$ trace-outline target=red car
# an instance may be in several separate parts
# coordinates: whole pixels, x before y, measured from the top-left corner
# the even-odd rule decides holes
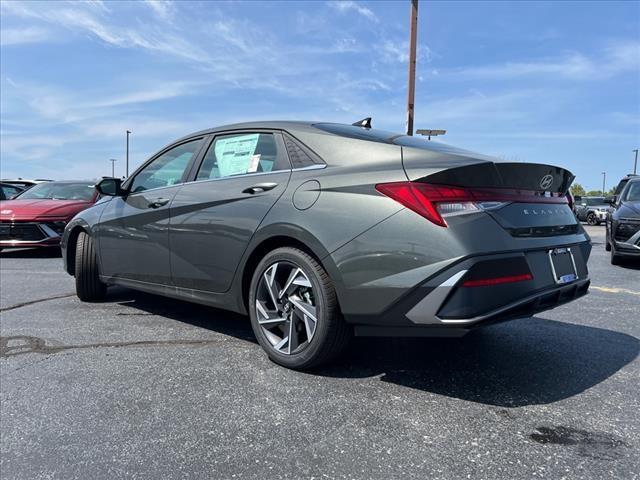
[[[13,199],[0,202],[0,250],[10,247],[58,247],[66,224],[70,220],[79,212],[93,205],[99,197],[93,181],[56,181],[38,184],[23,192]]]

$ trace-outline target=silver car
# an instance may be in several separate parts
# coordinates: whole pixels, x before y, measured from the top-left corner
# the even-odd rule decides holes
[[[607,220],[606,218],[609,206],[604,200],[604,197],[584,196],[578,203],[576,207],[576,215],[580,221],[585,221],[590,225],[599,225]]]

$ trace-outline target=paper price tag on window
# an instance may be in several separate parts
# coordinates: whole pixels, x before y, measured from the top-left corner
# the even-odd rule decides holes
[[[252,173],[257,172],[261,156],[261,154],[256,154],[251,157],[251,160],[249,166],[247,170],[247,173]]]
[[[248,134],[239,136],[227,137],[223,137],[216,141],[214,149],[220,176],[224,177],[233,175],[246,174],[249,170],[259,138],[259,134]]]

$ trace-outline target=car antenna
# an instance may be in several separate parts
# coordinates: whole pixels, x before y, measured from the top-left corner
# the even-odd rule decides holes
[[[354,123],[351,125],[370,129],[371,127],[371,123],[372,119],[371,117],[367,117]]]

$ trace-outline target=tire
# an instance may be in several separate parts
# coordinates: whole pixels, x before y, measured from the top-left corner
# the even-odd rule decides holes
[[[285,247],[268,252],[255,269],[249,291],[249,310],[253,331],[259,343],[272,361],[288,368],[302,370],[328,363],[344,351],[352,336],[352,328],[342,318],[333,283],[325,270],[312,256],[297,248]],[[300,305],[313,308],[316,321],[309,339],[310,319],[305,315],[301,315]],[[278,292],[289,291],[290,287],[296,290],[290,295],[286,294],[277,300],[278,304],[285,304],[280,308],[272,299],[276,298]],[[279,350],[279,345],[286,341],[285,337],[295,337],[294,342],[290,339]],[[257,311],[256,300],[260,300],[261,312]],[[272,290],[266,285],[270,277],[272,282]],[[302,295],[306,296],[304,302],[298,302]],[[295,286],[296,282],[310,286]],[[288,316],[288,323],[281,320]],[[286,310],[288,302],[291,309]],[[294,278],[299,269],[299,276]],[[290,351],[293,344],[295,351]]]
[[[587,223],[592,226],[599,225],[600,223],[595,214],[593,213],[589,213],[587,216]]]
[[[97,302],[103,300],[106,294],[106,285],[100,281],[99,276],[97,257],[93,240],[86,232],[80,232],[77,238],[75,261],[75,277],[76,293],[79,299],[85,302]]]
[[[609,252],[612,250],[611,244],[609,240],[609,231],[608,227],[606,227],[605,236],[605,249],[608,253]]]

